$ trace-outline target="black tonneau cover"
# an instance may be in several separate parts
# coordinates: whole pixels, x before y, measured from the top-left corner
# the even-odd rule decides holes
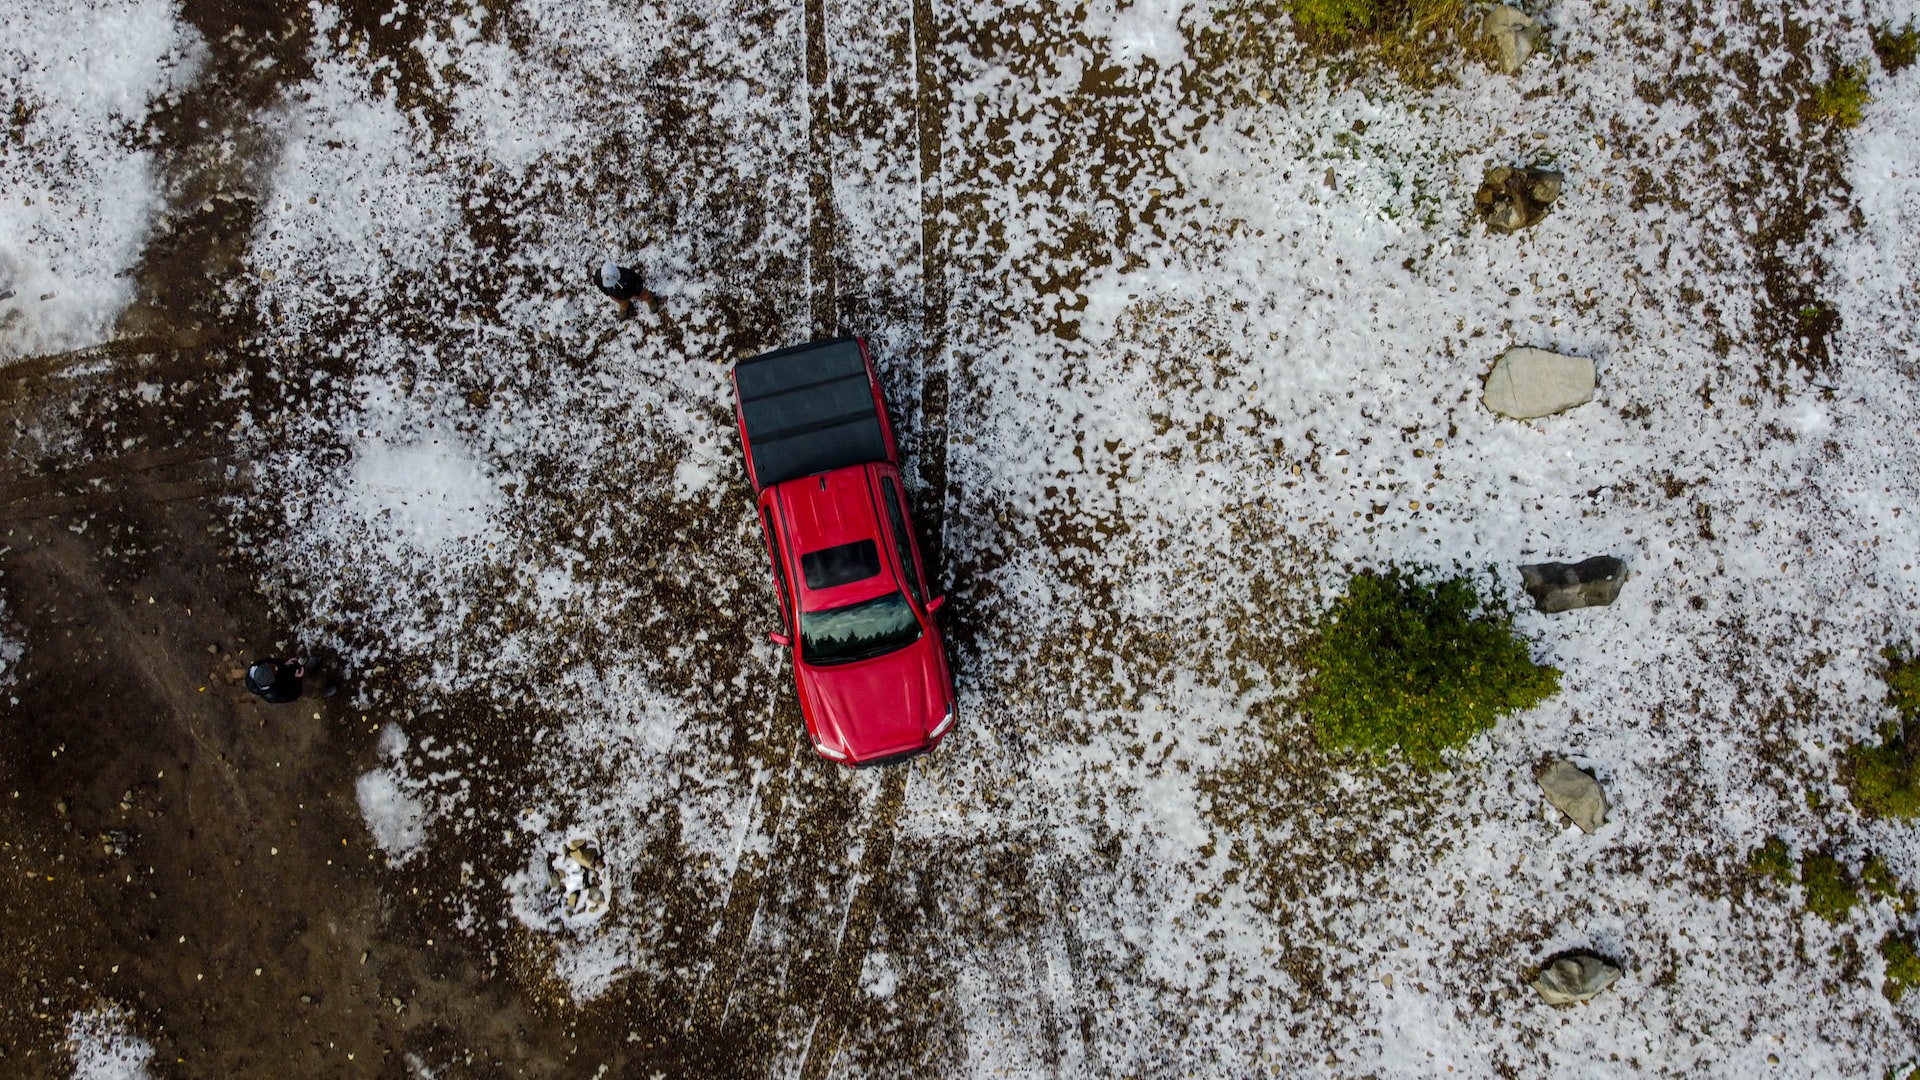
[[[858,340],[850,337],[787,348],[740,361],[733,371],[739,406],[755,477],[763,488],[797,478],[887,458],[887,446]]]

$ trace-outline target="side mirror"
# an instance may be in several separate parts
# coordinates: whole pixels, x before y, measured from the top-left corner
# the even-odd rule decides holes
[[[791,647],[791,639],[787,634],[776,632],[768,634],[769,641],[781,647]]]
[[[926,610],[930,615],[938,611],[944,606],[945,600],[944,596],[941,596],[933,598],[926,603]]]

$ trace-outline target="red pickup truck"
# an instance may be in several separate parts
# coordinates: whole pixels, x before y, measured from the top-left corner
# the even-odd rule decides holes
[[[934,618],[945,598],[934,595],[908,513],[898,451],[865,341],[850,337],[785,348],[737,362],[733,370],[737,423],[764,536],[773,565],[783,631],[770,635],[774,643],[791,649],[799,700],[809,738],[819,755],[849,766],[889,765],[932,749],[954,725],[956,700],[941,632]]]

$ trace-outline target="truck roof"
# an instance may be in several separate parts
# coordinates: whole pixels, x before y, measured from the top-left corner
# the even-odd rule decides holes
[[[734,381],[743,432],[754,478],[761,489],[793,479],[892,457],[868,367],[859,339],[849,337],[785,348],[741,361],[734,367]]]
[[[798,571],[793,580],[802,608],[813,612],[897,591],[900,587],[891,570],[891,540],[883,528],[875,502],[871,465],[821,474],[817,481],[790,485],[780,491],[788,539]],[[815,581],[806,563],[823,552],[841,551],[851,556],[856,547],[866,548],[860,554],[872,561],[848,578],[837,574],[824,581]]]

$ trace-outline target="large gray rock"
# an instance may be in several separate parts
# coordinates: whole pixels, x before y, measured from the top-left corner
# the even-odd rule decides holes
[[[1483,23],[1484,33],[1496,50],[1500,69],[1507,74],[1516,73],[1538,46],[1544,34],[1544,27],[1518,9],[1507,5],[1496,5],[1488,12]]]
[[[1623,560],[1600,555],[1577,563],[1546,563],[1520,566],[1524,588],[1542,613],[1557,613],[1580,608],[1609,605],[1616,599],[1629,574]]]
[[[1531,347],[1515,347],[1504,354],[1486,378],[1482,400],[1484,405],[1494,412],[1517,419],[1529,419],[1555,414],[1591,401],[1596,380],[1595,365],[1590,358],[1566,356]]]
[[[1536,777],[1548,800],[1587,834],[1593,833],[1604,823],[1609,807],[1602,787],[1593,776],[1570,761],[1561,758],[1540,770]]]
[[[1561,956],[1549,963],[1531,985],[1548,1004],[1557,1006],[1586,1001],[1609,987],[1619,978],[1621,971],[1616,965],[1600,957],[1587,954]]]

